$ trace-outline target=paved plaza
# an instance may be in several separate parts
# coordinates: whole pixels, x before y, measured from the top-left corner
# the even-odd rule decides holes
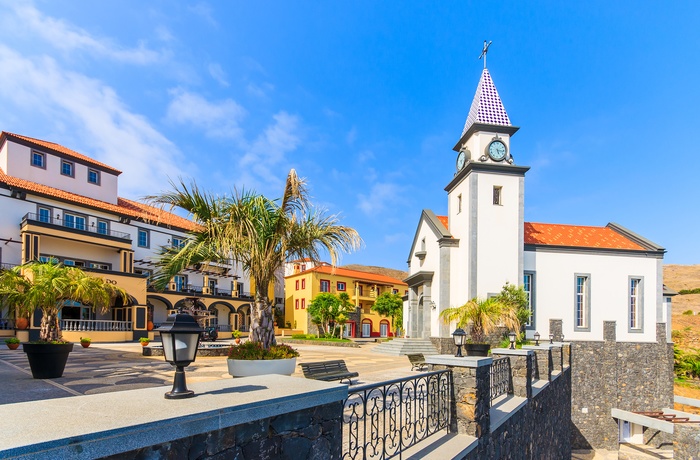
[[[174,367],[164,361],[163,357],[142,357],[142,346],[137,343],[94,343],[86,350],[77,343],[69,357],[63,377],[49,380],[32,379],[27,358],[21,347],[17,350],[0,349],[0,357],[0,404],[5,404],[44,399],[48,399],[161,386],[172,386]],[[378,382],[417,374],[411,367],[406,356],[390,356],[371,352],[375,343],[368,343],[355,348],[314,345],[292,345],[301,353],[296,363],[344,359],[350,371],[359,371],[360,377],[352,380],[354,384]],[[187,381],[192,382],[231,378],[227,371],[226,357],[197,357],[197,361],[186,368]],[[294,377],[304,378],[298,365]]]

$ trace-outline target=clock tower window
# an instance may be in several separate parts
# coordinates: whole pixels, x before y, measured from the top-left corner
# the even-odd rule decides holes
[[[493,189],[493,204],[496,205],[502,205],[502,186],[494,186]]]
[[[462,196],[460,193],[458,196],[458,208],[457,212],[460,213],[461,213],[462,209]]]

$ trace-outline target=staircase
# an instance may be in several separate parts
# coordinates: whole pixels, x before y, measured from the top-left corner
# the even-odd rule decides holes
[[[395,338],[395,339],[385,342],[380,343],[371,349],[372,352],[396,356],[420,353],[424,355],[433,355],[438,354],[436,350],[429,339],[405,338]]]

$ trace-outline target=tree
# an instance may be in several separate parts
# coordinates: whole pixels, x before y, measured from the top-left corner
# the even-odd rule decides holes
[[[328,254],[334,266],[341,253],[357,249],[362,241],[354,229],[339,224],[337,216],[328,214],[311,206],[305,183],[292,169],[287,177],[282,198],[274,200],[250,191],[236,191],[230,196],[218,196],[201,191],[193,182],[189,187],[182,182],[173,185],[173,192],[147,198],[156,204],[185,211],[200,228],[190,233],[189,238],[181,248],[164,248],[158,262],[159,270],[154,279],[157,287],[164,288],[172,277],[186,268],[199,263],[232,261],[240,266],[255,285],[255,299],[251,314],[251,340],[261,342],[266,349],[275,343],[272,308],[267,290],[286,261],[298,258],[308,258],[315,263],[320,263],[322,254]]]
[[[319,335],[322,331],[323,335],[330,333],[328,323],[333,320],[340,305],[340,300],[336,295],[329,293],[320,293],[307,305],[307,310],[315,324],[319,325]]]
[[[42,311],[40,341],[50,342],[62,340],[58,316],[67,301],[75,301],[105,312],[118,296],[126,303],[129,295],[122,289],[107,283],[102,279],[88,275],[80,269],[50,262],[43,263],[30,262],[0,273],[0,298],[4,306],[14,307],[22,314],[31,316],[37,307]]]
[[[515,311],[519,321],[522,327],[531,321],[531,316],[530,303],[528,293],[524,290],[523,286],[516,286],[507,282],[506,282],[501,291],[496,297],[497,300],[512,307]],[[519,327],[518,331],[520,334],[521,330]]]
[[[400,295],[388,292],[385,292],[378,296],[371,309],[379,314],[392,319],[392,323],[396,331],[400,330],[402,327],[403,301]]]
[[[355,311],[355,307],[352,303],[349,295],[345,292],[341,292],[338,296],[340,303],[340,308],[342,313],[336,320],[337,324],[341,327],[340,336],[343,337],[344,335],[344,328],[349,318],[349,315]]]
[[[515,309],[512,305],[504,303],[493,297],[486,300],[475,298],[458,307],[454,307],[443,310],[440,314],[440,318],[447,322],[455,321],[460,328],[471,325],[471,329],[470,336],[473,343],[484,343],[486,336],[502,324],[512,331],[520,331],[520,323]]]

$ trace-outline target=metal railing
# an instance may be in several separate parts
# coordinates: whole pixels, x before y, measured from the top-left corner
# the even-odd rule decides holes
[[[7,263],[3,263],[1,264],[0,265],[0,269],[3,270],[10,270],[15,267],[19,265],[17,264]]]
[[[15,327],[15,322],[14,318],[6,318],[0,317],[0,330],[13,330]]]
[[[490,370],[490,403],[492,404],[495,399],[504,394],[509,394],[513,392],[511,382],[511,378],[510,357],[505,357],[493,360]]]
[[[399,379],[351,388],[344,406],[342,434],[343,446],[343,459],[388,459],[401,455],[403,451],[419,442],[443,429],[448,429],[450,421],[450,398],[452,391],[452,373],[449,369],[422,374],[418,376]]]
[[[129,233],[110,230],[96,226],[89,226],[86,221],[81,220],[80,222],[63,218],[56,218],[47,216],[43,216],[35,213],[27,213],[23,219],[25,221],[30,220],[45,223],[75,230],[98,234],[99,235],[109,236],[121,239],[132,239]]]
[[[130,321],[93,320],[84,320],[64,319],[60,321],[60,327],[62,331],[76,332],[91,331],[105,331],[109,332],[113,331],[117,332],[122,331],[132,331],[132,322]]]
[[[219,324],[221,325],[216,325],[216,330],[219,332],[232,332],[232,325]]]

